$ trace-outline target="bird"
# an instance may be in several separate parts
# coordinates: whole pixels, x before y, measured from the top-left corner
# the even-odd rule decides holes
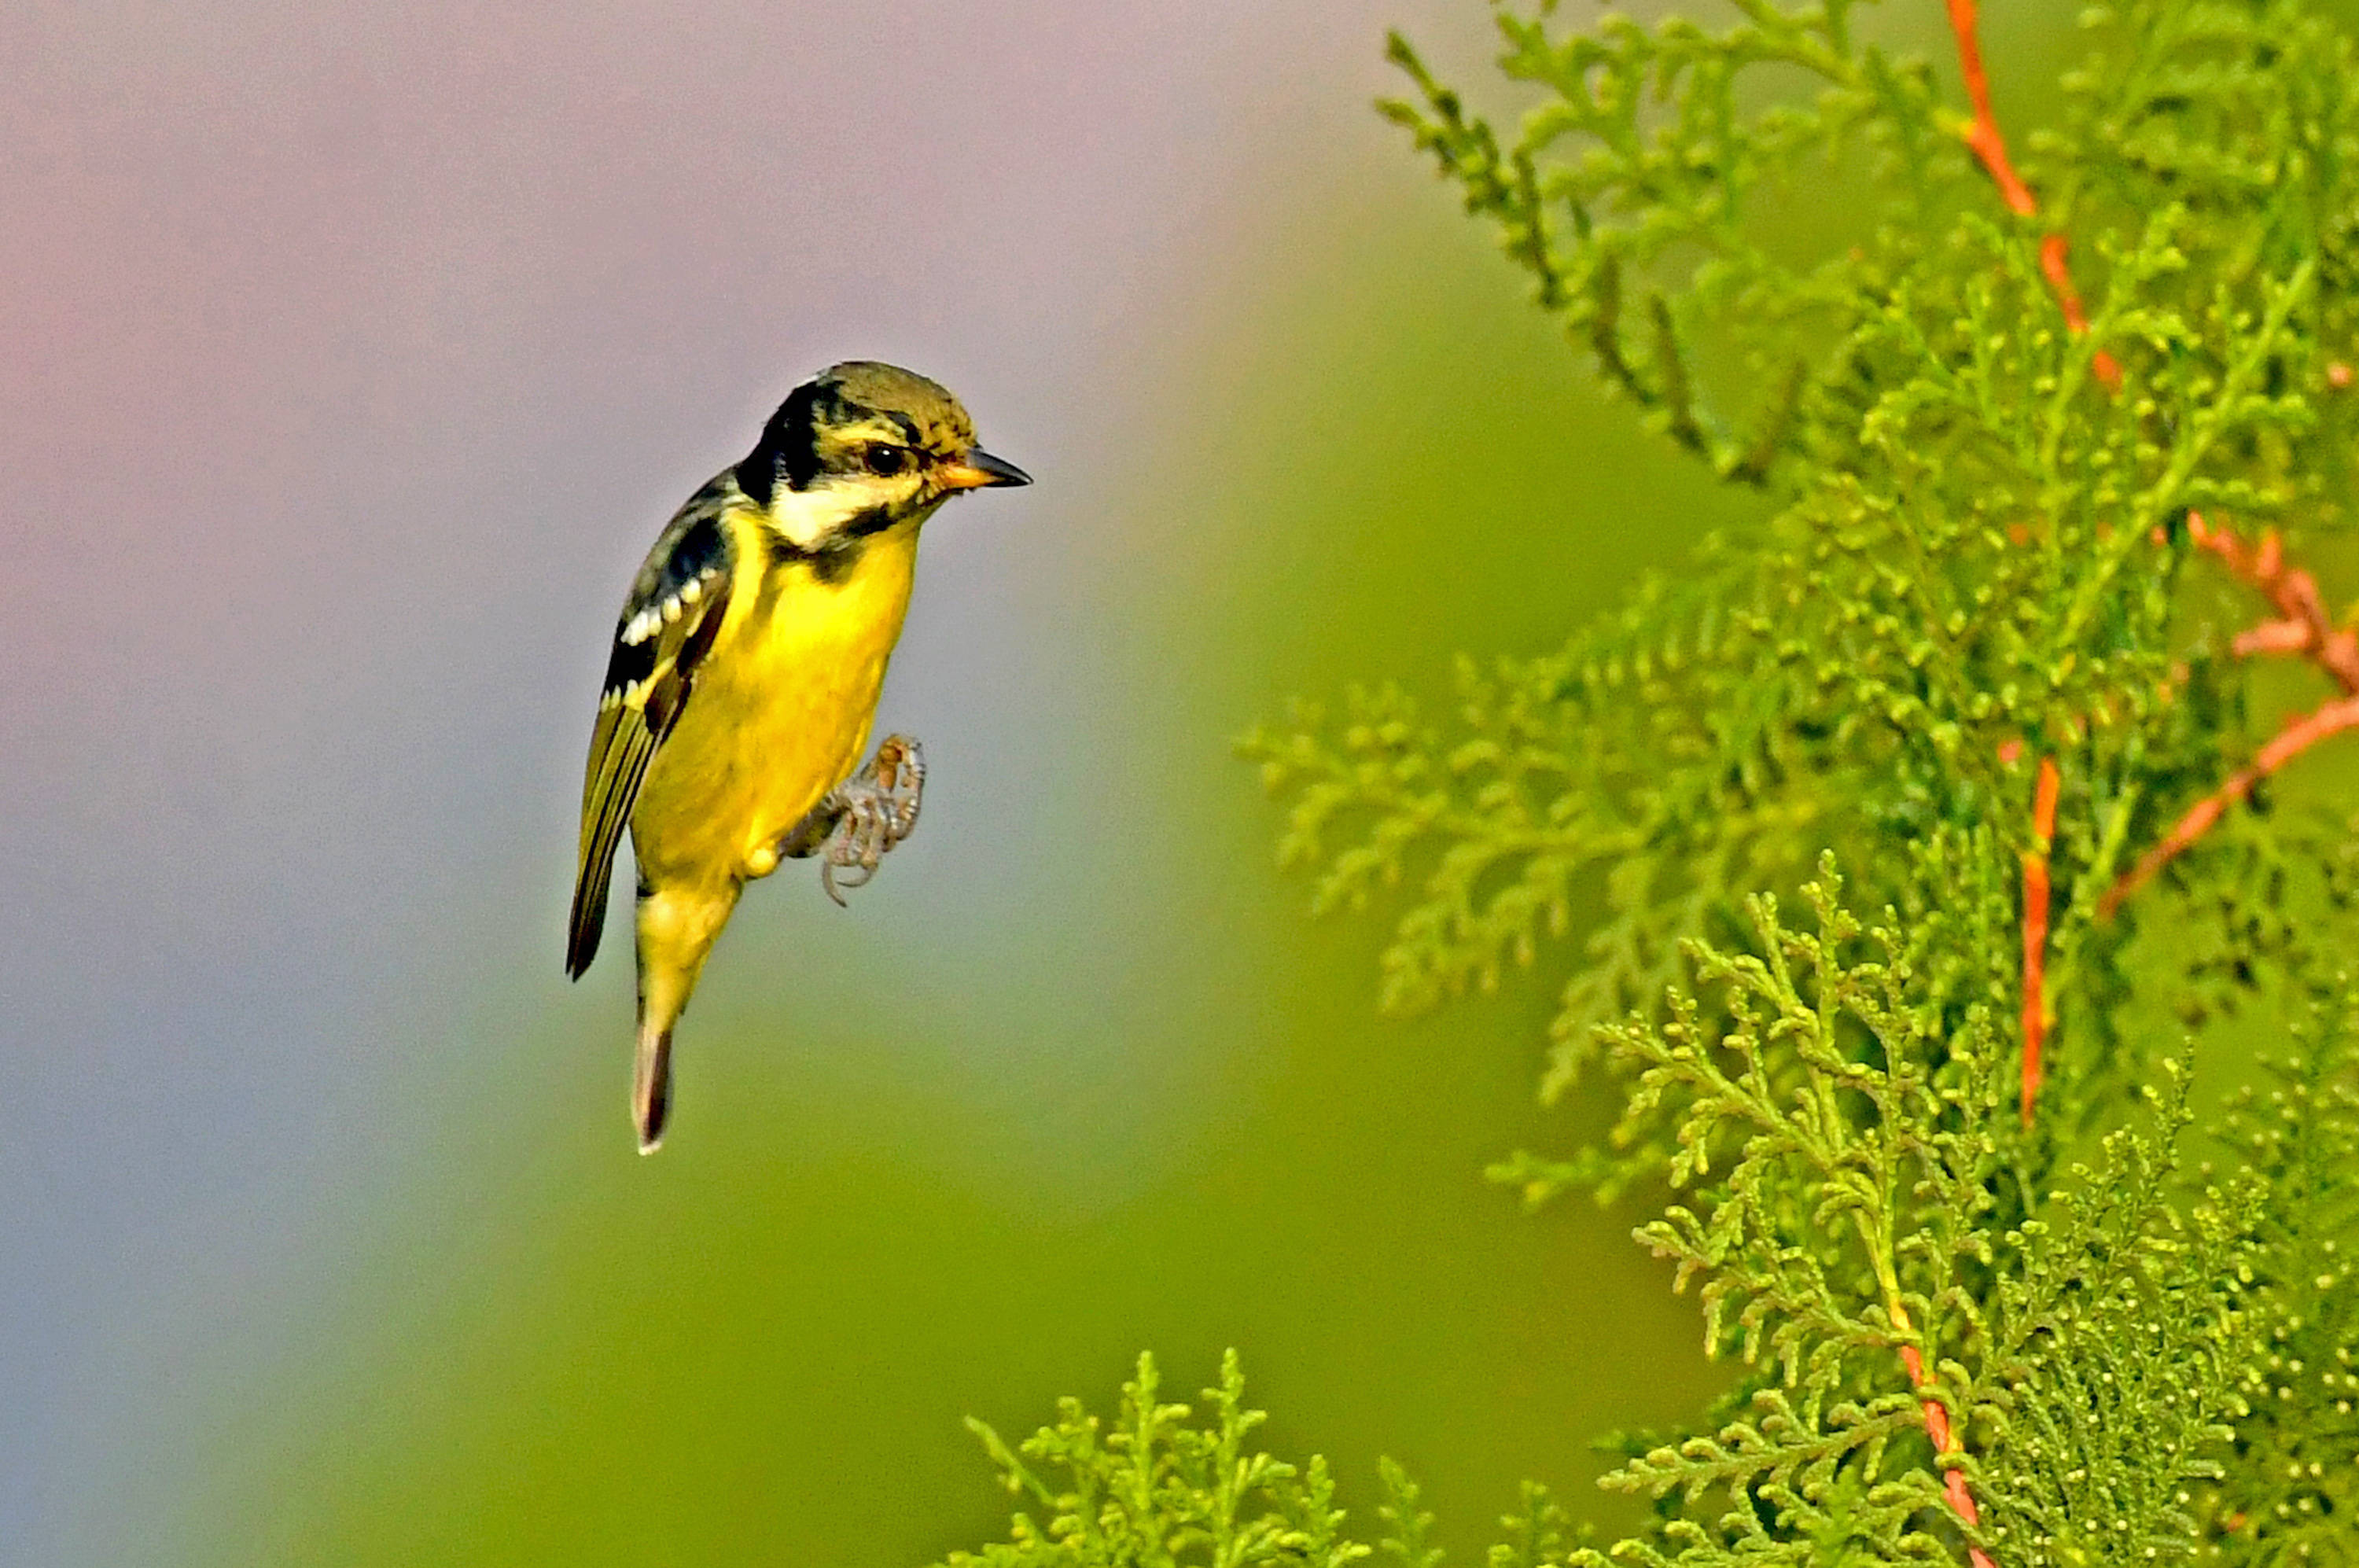
[[[764,425],[752,452],[696,491],[662,531],[633,582],[614,634],[588,756],[566,968],[578,981],[598,952],[619,839],[628,826],[636,866],[637,1030],[630,1110],[642,1154],[660,1147],[671,1107],[671,1039],[703,966],[748,881],[771,874],[784,859],[821,855],[822,887],[839,904],[914,827],[925,774],[922,748],[907,735],[889,735],[856,773],[910,598],[920,528],[948,499],[973,490],[1030,484],[1029,474],[977,446],[969,414],[943,386],[891,364],[839,363],[793,388]]]

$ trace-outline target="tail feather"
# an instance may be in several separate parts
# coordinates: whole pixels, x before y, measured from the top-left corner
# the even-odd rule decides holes
[[[633,1110],[642,1152],[652,1152],[661,1142],[670,1105],[670,1046],[674,1027],[684,1013],[705,959],[735,903],[741,886],[733,879],[718,887],[641,890],[636,913],[639,989],[638,1028]]]
[[[633,1099],[633,1113],[641,1154],[651,1154],[660,1147],[669,1112],[671,1094],[671,1029],[643,1024],[637,1038]]]

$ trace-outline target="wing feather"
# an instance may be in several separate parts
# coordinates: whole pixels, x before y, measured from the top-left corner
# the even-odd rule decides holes
[[[570,926],[567,969],[575,979],[587,970],[600,945],[614,859],[647,769],[690,699],[697,672],[726,615],[734,550],[722,516],[734,490],[724,474],[682,508],[651,550],[618,621],[586,769],[577,876]]]

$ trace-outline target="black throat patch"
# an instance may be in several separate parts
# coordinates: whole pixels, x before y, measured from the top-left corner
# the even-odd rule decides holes
[[[772,572],[798,566],[809,569],[814,581],[824,586],[835,586],[849,577],[864,555],[869,539],[881,529],[854,532],[849,528],[832,535],[810,548],[800,547],[777,530],[766,527],[761,530]]]

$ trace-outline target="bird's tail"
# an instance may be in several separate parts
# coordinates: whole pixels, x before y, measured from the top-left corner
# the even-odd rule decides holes
[[[651,1154],[660,1146],[669,1111],[671,1090],[671,1029],[669,1024],[644,1018],[637,1036],[633,1097],[633,1114],[641,1154]]]
[[[707,955],[736,901],[741,886],[733,880],[718,887],[642,890],[637,902],[638,1021],[632,1109],[641,1153],[652,1153],[661,1144],[671,1105],[671,1045],[674,1028],[686,1008]]]

